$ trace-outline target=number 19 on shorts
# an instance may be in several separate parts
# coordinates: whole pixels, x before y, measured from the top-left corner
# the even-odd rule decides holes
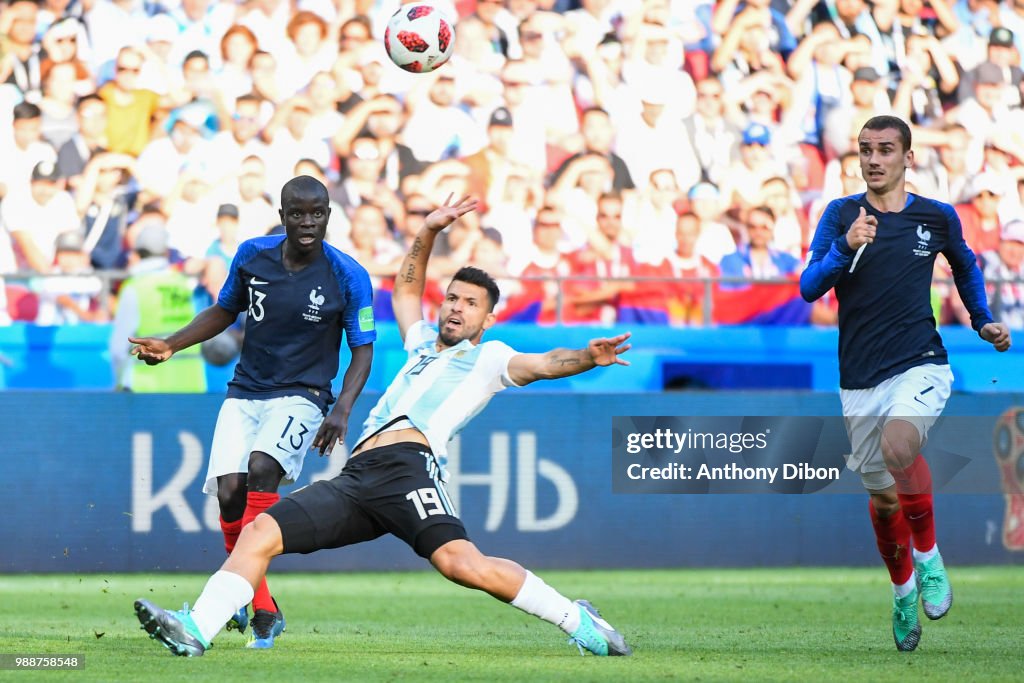
[[[434,487],[426,487],[413,490],[406,495],[406,499],[412,502],[421,520],[425,520],[428,516],[441,515],[446,514],[442,500],[436,488]]]

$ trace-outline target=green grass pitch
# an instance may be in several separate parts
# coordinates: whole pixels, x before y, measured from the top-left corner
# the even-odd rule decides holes
[[[270,583],[288,619],[288,629],[271,651],[246,651],[239,633],[222,632],[204,658],[175,658],[139,629],[131,604],[140,595],[174,610],[198,595],[206,577],[195,575],[0,576],[0,653],[84,654],[85,670],[47,673],[0,671],[0,680],[137,681],[302,681],[633,681],[658,680],[743,681],[1021,681],[1021,626],[1024,622],[1024,571],[1014,567],[950,568],[956,599],[950,615],[938,622],[925,621],[921,646],[913,653],[897,653],[890,634],[888,584],[884,569],[815,569],[540,572],[547,581],[567,595],[591,599],[607,619],[624,633],[636,652],[632,658],[581,658],[559,630],[484,595],[454,586],[433,573],[329,574],[272,574]]]

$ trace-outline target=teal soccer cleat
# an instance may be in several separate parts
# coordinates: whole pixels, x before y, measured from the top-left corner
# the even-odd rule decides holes
[[[915,561],[915,570],[917,578],[917,587],[920,594],[922,606],[926,616],[932,620],[940,619],[948,613],[953,601],[953,594],[941,556],[937,553],[932,559],[922,562]]]
[[[628,656],[632,654],[632,650],[626,643],[622,635],[600,616],[599,612],[587,600],[578,600],[573,603],[579,607],[581,621],[579,627],[570,635],[570,641],[576,644],[582,656],[585,649],[598,656]]]
[[[913,651],[919,643],[922,631],[918,616],[918,592],[915,588],[906,596],[902,598],[894,596],[892,613],[893,625],[893,636],[897,649],[901,651]]]
[[[175,655],[193,657],[202,656],[211,644],[203,639],[191,616],[187,602],[181,611],[174,612],[165,610],[146,600],[139,599],[134,603],[136,615],[145,631],[154,639],[158,641]]]

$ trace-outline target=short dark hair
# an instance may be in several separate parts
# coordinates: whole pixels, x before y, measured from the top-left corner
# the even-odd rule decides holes
[[[341,38],[346,28],[352,25],[360,25],[366,28],[369,37],[372,38],[372,21],[367,15],[354,15],[342,23],[339,30],[339,39]]]
[[[106,107],[106,103],[100,96],[95,93],[90,93],[79,98],[76,104],[76,110],[79,111],[87,104],[91,102],[98,102]]]
[[[498,286],[494,279],[487,273],[481,269],[470,266],[464,266],[455,273],[451,282],[460,281],[482,287],[487,291],[490,308],[492,312],[500,299],[500,291]]]
[[[295,193],[309,193],[317,195],[316,199],[327,203],[329,200],[327,189],[320,181],[310,176],[301,175],[293,178],[284,185],[281,191],[281,207],[283,209],[292,202]]]
[[[765,205],[757,205],[759,206],[752,207],[749,211],[749,213],[760,213],[766,215],[774,222],[776,218],[774,211],[769,207]]]
[[[36,105],[29,102],[21,102],[13,107],[13,121],[41,118],[42,114],[41,109]]]
[[[235,101],[236,109],[240,105],[247,103],[251,103],[257,106],[261,106],[261,102],[260,98],[253,94],[249,93],[238,96]]]
[[[302,165],[313,165],[321,174],[325,171],[323,169],[317,161],[308,157],[303,157],[298,160],[295,164],[293,168],[297,168]],[[257,155],[251,155],[253,156],[248,158],[254,158],[262,160]]]
[[[908,124],[898,117],[890,115],[881,115],[870,118],[863,126],[861,131],[866,130],[879,131],[893,129],[899,133],[904,152],[910,151],[912,142],[911,130]]]
[[[182,63],[188,62],[194,59],[201,59],[209,64],[209,59],[208,55],[204,52],[200,50],[191,50],[184,58]]]

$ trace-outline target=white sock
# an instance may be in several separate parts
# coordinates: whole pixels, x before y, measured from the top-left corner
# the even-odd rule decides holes
[[[916,587],[916,578],[915,573],[912,572],[911,576],[906,583],[901,585],[893,584],[894,591],[897,597],[902,598],[910,594]]]
[[[577,630],[580,624],[579,608],[571,601],[559,593],[527,569],[525,580],[517,595],[511,603],[515,607],[525,612],[538,617],[555,625],[570,635]]]
[[[191,611],[191,617],[208,644],[240,608],[253,600],[254,592],[248,581],[238,574],[224,570],[220,570],[210,577],[203,591]]]
[[[937,544],[929,550],[924,552],[917,551],[916,547],[913,551],[913,556],[916,562],[925,562],[932,559],[939,554]]]

